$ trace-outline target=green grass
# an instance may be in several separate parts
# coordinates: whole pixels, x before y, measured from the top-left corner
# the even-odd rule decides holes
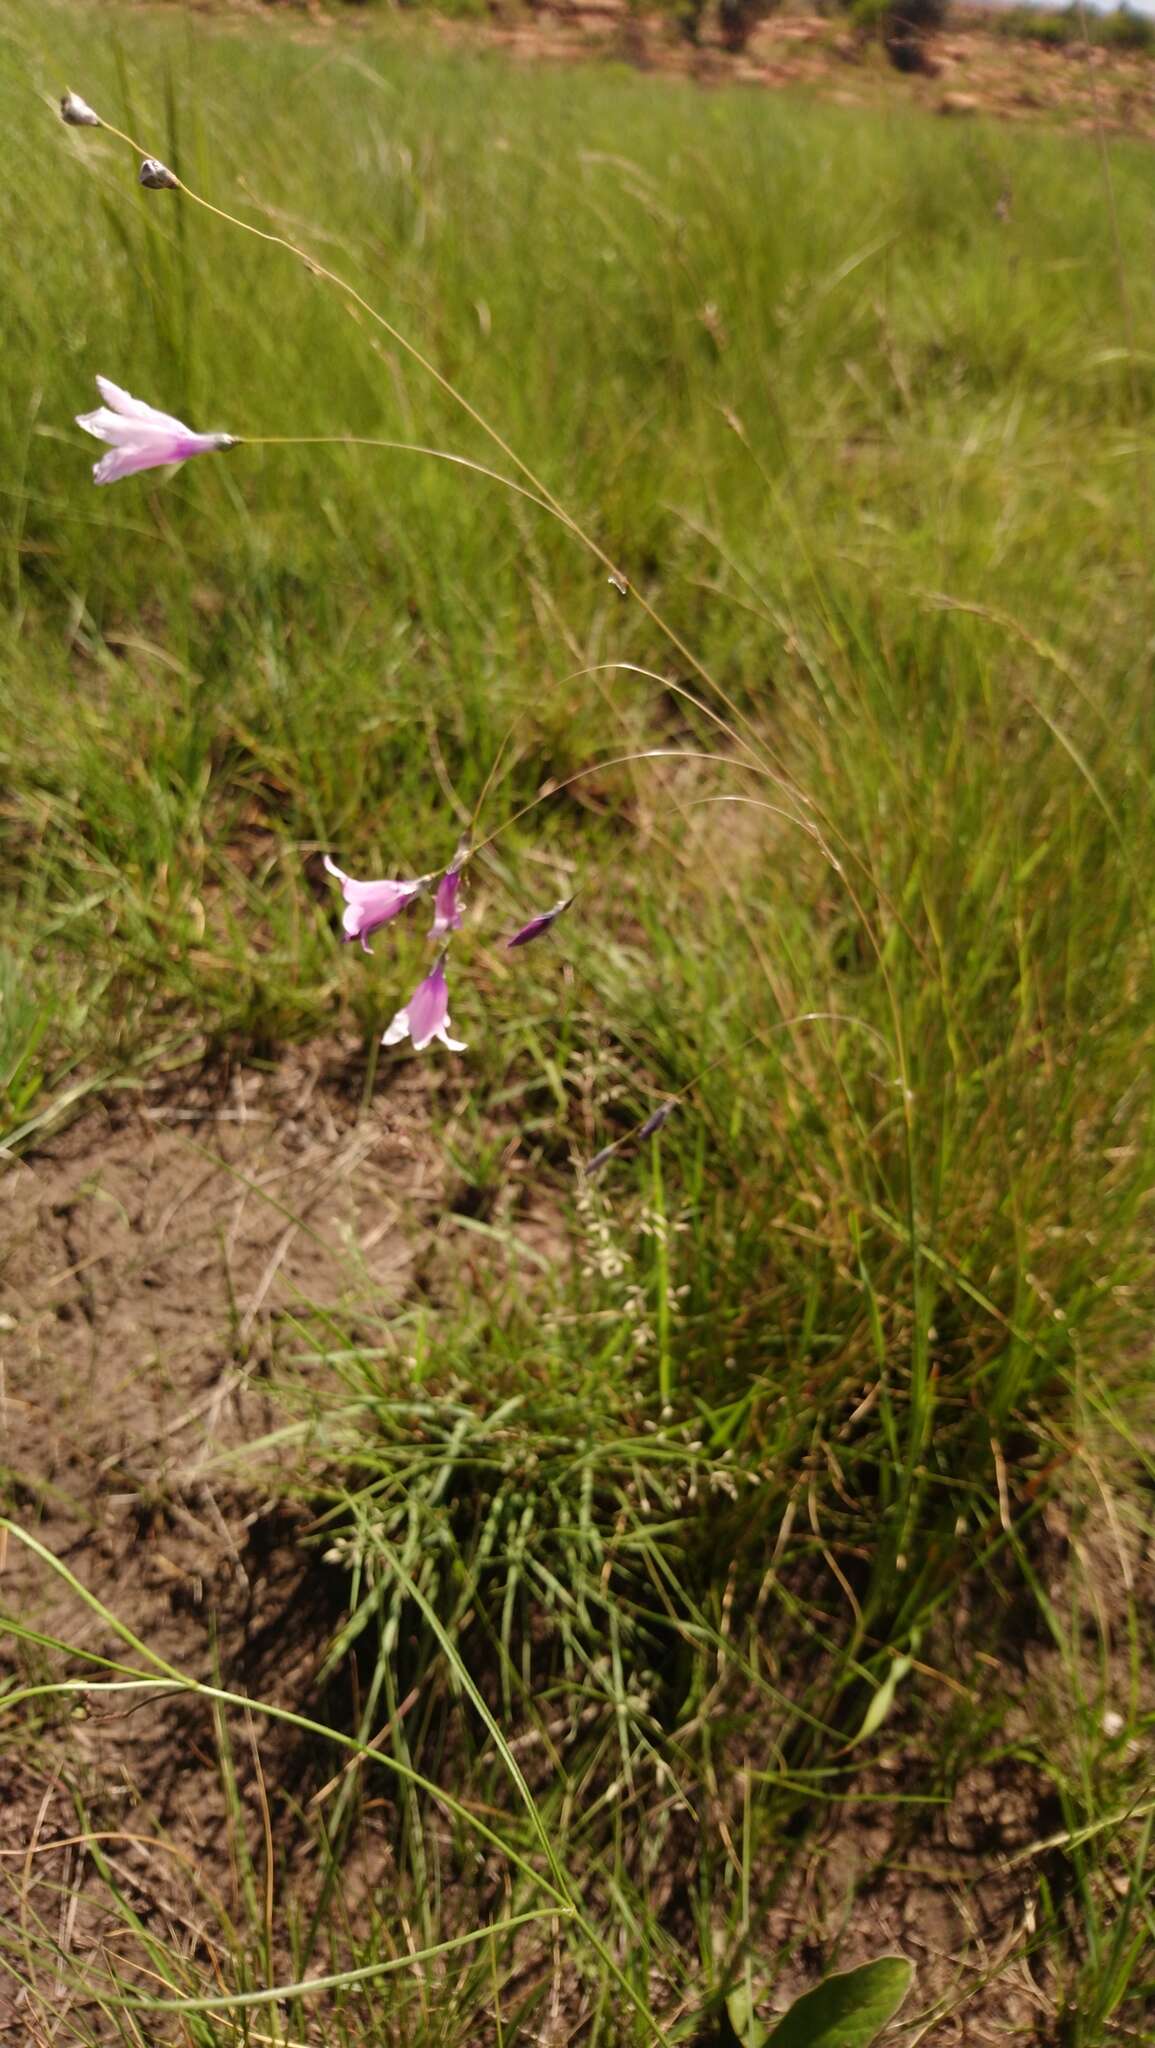
[[[272,1931],[234,1701],[200,1732],[219,1752],[245,1913],[213,1921],[226,1982],[178,1938],[148,1949],[152,1996],[199,2000],[392,1961],[553,1902],[563,1914],[533,1949],[520,1927],[417,1970],[285,1999],[285,2040],[527,2041],[549,2019],[553,1984],[597,2042],[681,2037],[747,1968],[760,1995],[814,1947],[807,1888],[841,1812],[888,1806],[894,1871],[969,1771],[1011,1761],[1053,1809],[1056,1846],[1026,1860],[1016,1940],[927,1997],[926,2018],[1028,1957],[1057,2041],[1147,2039],[1153,1922],[1142,1741],[1152,1726],[1140,1566],[1148,1509],[1152,982],[1152,190],[1145,151],[1111,145],[1122,275],[1093,142],[885,111],[851,112],[780,95],[706,94],[611,68],[524,73],[389,24],[330,32],[8,1],[0,63],[0,117],[18,144],[0,199],[5,295],[2,702],[4,914],[0,1094],[11,1149],[28,1149],[84,1096],[218,1051],[239,1060],[356,1023],[372,1084],[375,1039],[420,972],[421,932],[342,952],[321,851],[354,872],[417,872],[446,861],[512,727],[485,829],[597,761],[655,746],[728,756],[600,769],[530,812],[478,861],[453,970],[454,1020],[471,1049],[444,1084],[473,1224],[447,1222],[448,1277],[368,1336],[312,1303],[279,1356],[282,1467],[345,1578],[329,1676],[356,1665],[353,1699],[316,1718],[357,1746],[397,1717],[374,1765],[389,1785],[393,1893],[345,1925],[344,1860],[383,1796],[367,1766],[307,1830],[321,1885],[308,1907],[272,1848]],[[96,493],[73,418],[99,371],[197,424],[260,437],[362,434],[510,464],[394,343],[282,252],[134,181],[131,158],[106,137],[63,129],[45,101],[70,84],[209,198],[307,246],[428,355],[625,570],[693,662],[557,521],[491,482],[428,458],[360,449],[248,449]],[[526,1288],[505,1149],[513,1131],[567,1247]],[[583,1186],[572,1166],[680,1089],[689,1095],[662,1133]],[[557,941],[507,960],[495,937],[580,884]],[[75,2026],[136,2041],[115,1958]],[[150,2039],[240,2041],[238,2017],[156,2011]],[[33,1985],[58,1968],[50,1923],[16,1955]],[[107,1889],[137,1964],[147,1942],[110,1865]],[[43,1740],[68,1704],[48,1651]],[[838,1910],[823,1921],[821,1963],[841,1959]],[[1048,1529],[1062,1516],[1071,1564],[1056,1575]],[[854,1916],[837,1851],[823,1880]]]

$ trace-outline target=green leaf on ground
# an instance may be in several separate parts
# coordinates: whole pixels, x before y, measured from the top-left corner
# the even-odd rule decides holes
[[[762,2037],[766,2048],[869,2048],[905,2000],[913,1978],[913,1966],[902,1956],[886,1956],[854,1969],[831,1976],[797,2000],[769,2035]]]

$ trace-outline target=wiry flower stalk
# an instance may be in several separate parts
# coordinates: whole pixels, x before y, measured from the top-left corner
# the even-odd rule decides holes
[[[286,237],[245,220],[205,198],[125,132],[98,117],[86,119],[93,112],[73,93],[62,102],[62,118],[77,125],[97,125],[134,152],[139,162],[143,182],[179,191],[192,203],[235,228],[288,253],[314,276],[329,284],[378,327],[423,371],[511,462],[544,507],[590,552],[620,591],[624,587],[684,661],[688,663],[748,737],[743,738],[708,704],[691,697],[697,709],[757,759],[765,751],[748,715],[737,706],[707,668],[623,571],[471,401],[411,340],[355,288],[351,282]],[[86,111],[82,116],[65,110],[72,103]]]

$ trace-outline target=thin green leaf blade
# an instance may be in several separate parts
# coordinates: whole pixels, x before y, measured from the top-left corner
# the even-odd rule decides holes
[[[875,1734],[892,1711],[898,1686],[912,1668],[912,1657],[905,1655],[893,1659],[886,1677],[875,1691],[860,1728],[849,1746],[853,1747]]]

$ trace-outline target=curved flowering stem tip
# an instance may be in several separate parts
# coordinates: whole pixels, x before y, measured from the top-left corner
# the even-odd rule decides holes
[[[442,952],[431,973],[418,985],[408,1004],[397,1012],[382,1037],[381,1043],[386,1046],[398,1044],[409,1037],[416,1052],[421,1052],[436,1038],[450,1051],[463,1051],[466,1045],[449,1037],[448,991],[445,974],[446,953]]]
[[[567,911],[575,899],[573,895],[562,899],[549,910],[538,914],[531,919],[506,941],[506,950],[511,950],[528,944],[552,927],[556,920]]]
[[[178,463],[196,455],[226,449],[236,445],[236,437],[222,433],[198,434],[173,416],[160,412],[100,375],[95,380],[104,403],[93,412],[77,416],[77,424],[94,437],[109,444],[111,452],[94,465],[93,475],[96,485],[108,484],[136,472]]]
[[[359,940],[365,952],[371,953],[367,935],[394,919],[427,887],[430,877],[426,876],[406,880],[388,879],[358,881],[347,875],[326,854],[323,859],[326,871],[340,881],[345,902],[343,917],[343,934],[345,942]]]

